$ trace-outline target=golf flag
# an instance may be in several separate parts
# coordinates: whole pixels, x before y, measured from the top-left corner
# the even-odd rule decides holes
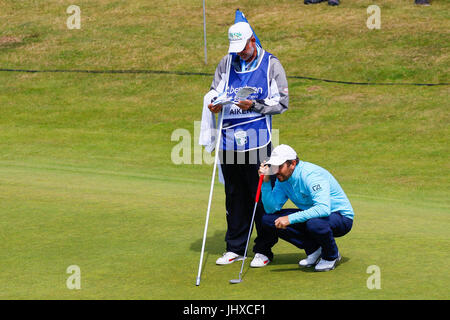
[[[243,12],[242,12],[238,9],[237,8],[235,15],[235,19],[234,23],[243,22],[249,23],[245,16]],[[257,44],[261,47],[262,47],[259,39],[255,33],[253,29],[250,24],[250,28],[252,29],[254,37],[255,37],[256,41]]]

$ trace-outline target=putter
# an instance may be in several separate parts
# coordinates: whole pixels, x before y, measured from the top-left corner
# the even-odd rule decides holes
[[[236,284],[242,282],[242,275],[244,263],[246,258],[248,245],[250,238],[253,226],[253,223],[257,206],[259,200],[261,189],[262,183],[265,175],[261,175],[259,179],[256,196],[255,199],[255,203],[252,218],[247,241],[245,249],[244,258],[243,257],[241,268],[238,279],[233,279],[229,281],[232,284]]]

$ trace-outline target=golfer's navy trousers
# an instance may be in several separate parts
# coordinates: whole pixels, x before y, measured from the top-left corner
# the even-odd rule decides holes
[[[273,214],[267,214],[262,217],[262,224],[266,231],[265,234],[270,234],[272,241],[271,246],[275,245],[280,238],[300,248],[305,250],[306,254],[308,255],[314,252],[320,247],[322,247],[322,258],[330,261],[336,259],[339,254],[337,246],[334,238],[343,236],[351,230],[353,224],[353,220],[343,216],[338,212],[333,212],[327,217],[310,219],[303,223],[290,224],[286,229],[277,229],[274,223],[277,218],[299,211],[299,209],[283,209]]]

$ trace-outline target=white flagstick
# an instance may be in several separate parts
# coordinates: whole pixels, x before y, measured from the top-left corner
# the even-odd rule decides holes
[[[207,50],[206,33],[206,21],[205,4],[205,0],[203,0],[203,15],[204,33],[204,46],[205,62],[205,66],[207,63]]]
[[[218,136],[215,149],[215,158],[213,171],[212,175],[210,191],[207,211],[202,246],[200,259],[197,278],[196,281],[196,286],[200,286],[200,281],[204,251],[206,238],[209,219],[211,203],[212,199],[216,170],[218,163],[219,149],[221,138],[222,129],[223,121],[223,111],[219,115],[221,119],[217,136]]]

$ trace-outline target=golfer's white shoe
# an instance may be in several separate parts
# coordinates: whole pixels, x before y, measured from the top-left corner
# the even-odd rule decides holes
[[[321,247],[319,247],[316,251],[309,255],[308,255],[306,259],[303,259],[299,261],[299,265],[302,267],[310,267],[315,266],[318,262],[320,258],[322,251]]]
[[[221,257],[216,260],[216,264],[221,265],[225,265],[230,264],[236,261],[239,261],[244,259],[244,257],[233,252],[228,252],[224,253],[222,257]]]
[[[324,259],[320,259],[320,260],[315,267],[315,271],[329,271],[334,269],[339,261],[341,260],[341,256],[339,255],[337,259],[329,261]]]
[[[258,253],[256,253],[254,259],[251,261],[250,266],[251,267],[263,267],[270,263],[270,259],[266,256],[262,254]]]

